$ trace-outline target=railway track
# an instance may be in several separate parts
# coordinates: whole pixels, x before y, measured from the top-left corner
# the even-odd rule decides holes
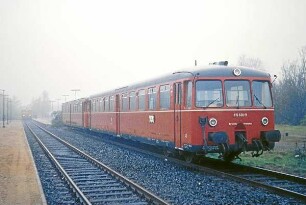
[[[166,155],[167,160],[195,170],[206,172],[224,177],[230,178],[243,183],[247,183],[253,186],[258,187],[264,188],[280,195],[285,196],[291,197],[299,200],[306,203],[306,178],[296,176],[274,171],[256,167],[250,167],[233,163],[226,163],[220,160],[211,159],[209,158],[204,160],[199,164],[194,164],[188,163],[176,158]],[[134,141],[132,145],[127,144],[123,144],[117,141],[117,138],[112,138],[115,140],[110,140],[106,140],[110,143],[115,144],[122,147],[123,146],[129,149],[135,150],[143,153],[153,155],[162,159],[165,159],[165,155],[162,154],[162,152],[157,152],[154,148],[147,152],[148,146],[144,149],[137,148]]]
[[[232,163],[224,164],[222,161],[213,159],[208,159],[201,163],[210,169],[215,170],[232,178],[238,180],[242,182],[246,182],[252,185],[265,188],[273,191],[281,195],[286,195],[290,197],[293,197],[306,203],[306,178],[301,177],[270,170],[257,167],[251,167],[243,165]]]
[[[135,205],[158,204],[169,204],[157,196],[156,196],[142,187],[123,176],[75,147],[71,145],[45,129],[33,123],[27,124],[26,125],[48,157],[56,167],[69,186],[71,190],[82,204],[131,204]]]
[[[224,177],[230,178],[234,180],[239,181],[243,183],[247,183],[253,186],[264,188],[272,191],[276,193],[281,195],[285,195],[289,197],[293,197],[306,203],[306,178],[301,177],[287,174],[271,170],[261,168],[257,167],[251,167],[237,164],[233,163],[226,163],[223,161],[214,159],[206,158],[198,164],[192,164],[176,158],[167,155],[167,160],[174,162],[183,166],[185,166],[195,170],[206,172]],[[156,156],[161,158],[165,158],[165,154],[156,153],[152,153]],[[141,152],[148,153],[146,150],[138,149],[133,146],[132,145],[131,149],[136,149]]]

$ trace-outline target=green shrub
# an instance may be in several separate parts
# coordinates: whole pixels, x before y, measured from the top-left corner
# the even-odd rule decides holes
[[[303,119],[300,121],[300,125],[306,126],[306,114]]]

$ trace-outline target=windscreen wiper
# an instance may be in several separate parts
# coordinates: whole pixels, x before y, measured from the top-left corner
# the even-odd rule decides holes
[[[262,105],[265,109],[267,108],[259,99],[254,93],[254,96],[257,102]]]
[[[204,107],[206,108],[213,104],[214,103],[220,99],[218,98],[216,98],[216,99],[212,101],[206,106]]]
[[[240,99],[239,95],[239,91],[237,91],[237,96],[236,103],[238,109],[239,107],[239,103]]]

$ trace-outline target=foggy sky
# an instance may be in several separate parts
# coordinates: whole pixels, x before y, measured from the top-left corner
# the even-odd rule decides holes
[[[187,67],[193,67],[195,58],[199,66],[206,65],[210,62],[221,60],[228,60],[231,65],[235,65],[241,55],[261,59],[266,70],[272,74],[279,74],[283,63],[297,58],[299,50],[302,46],[306,46],[306,0],[300,0],[201,0],[197,1],[159,0],[150,1],[138,0],[123,1],[81,0],[0,0],[0,89],[5,89],[7,94],[18,97],[24,105],[29,104],[33,98],[37,98],[45,89],[53,100],[59,98],[64,100],[63,94],[71,95],[66,100],[74,100],[74,94],[70,89],[81,89],[76,97],[83,97],[103,91],[124,86]]]

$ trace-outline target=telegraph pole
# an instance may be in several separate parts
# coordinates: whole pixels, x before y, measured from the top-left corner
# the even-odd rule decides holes
[[[13,102],[11,98],[10,101],[10,124],[12,120],[12,112]]]
[[[61,110],[59,108],[59,101],[62,99],[56,99],[57,103],[57,111]]]
[[[53,111],[53,103],[57,101],[50,100],[49,102],[51,103],[51,114]]]
[[[8,110],[9,106],[9,97],[8,96],[10,95],[6,95],[7,97],[7,116],[6,114],[7,118],[7,126],[9,123],[8,119],[9,121],[9,108]]]
[[[75,92],[75,101],[76,99],[76,92],[80,91],[80,89],[73,89],[70,91]]]
[[[3,98],[3,128],[5,128],[5,113],[4,115],[5,109],[4,111],[5,103],[5,95],[4,94],[5,90],[1,89],[0,89],[3,93],[2,92]]]
[[[65,103],[66,101],[66,97],[70,96],[68,95],[64,94],[66,95],[61,95],[65,97]]]

